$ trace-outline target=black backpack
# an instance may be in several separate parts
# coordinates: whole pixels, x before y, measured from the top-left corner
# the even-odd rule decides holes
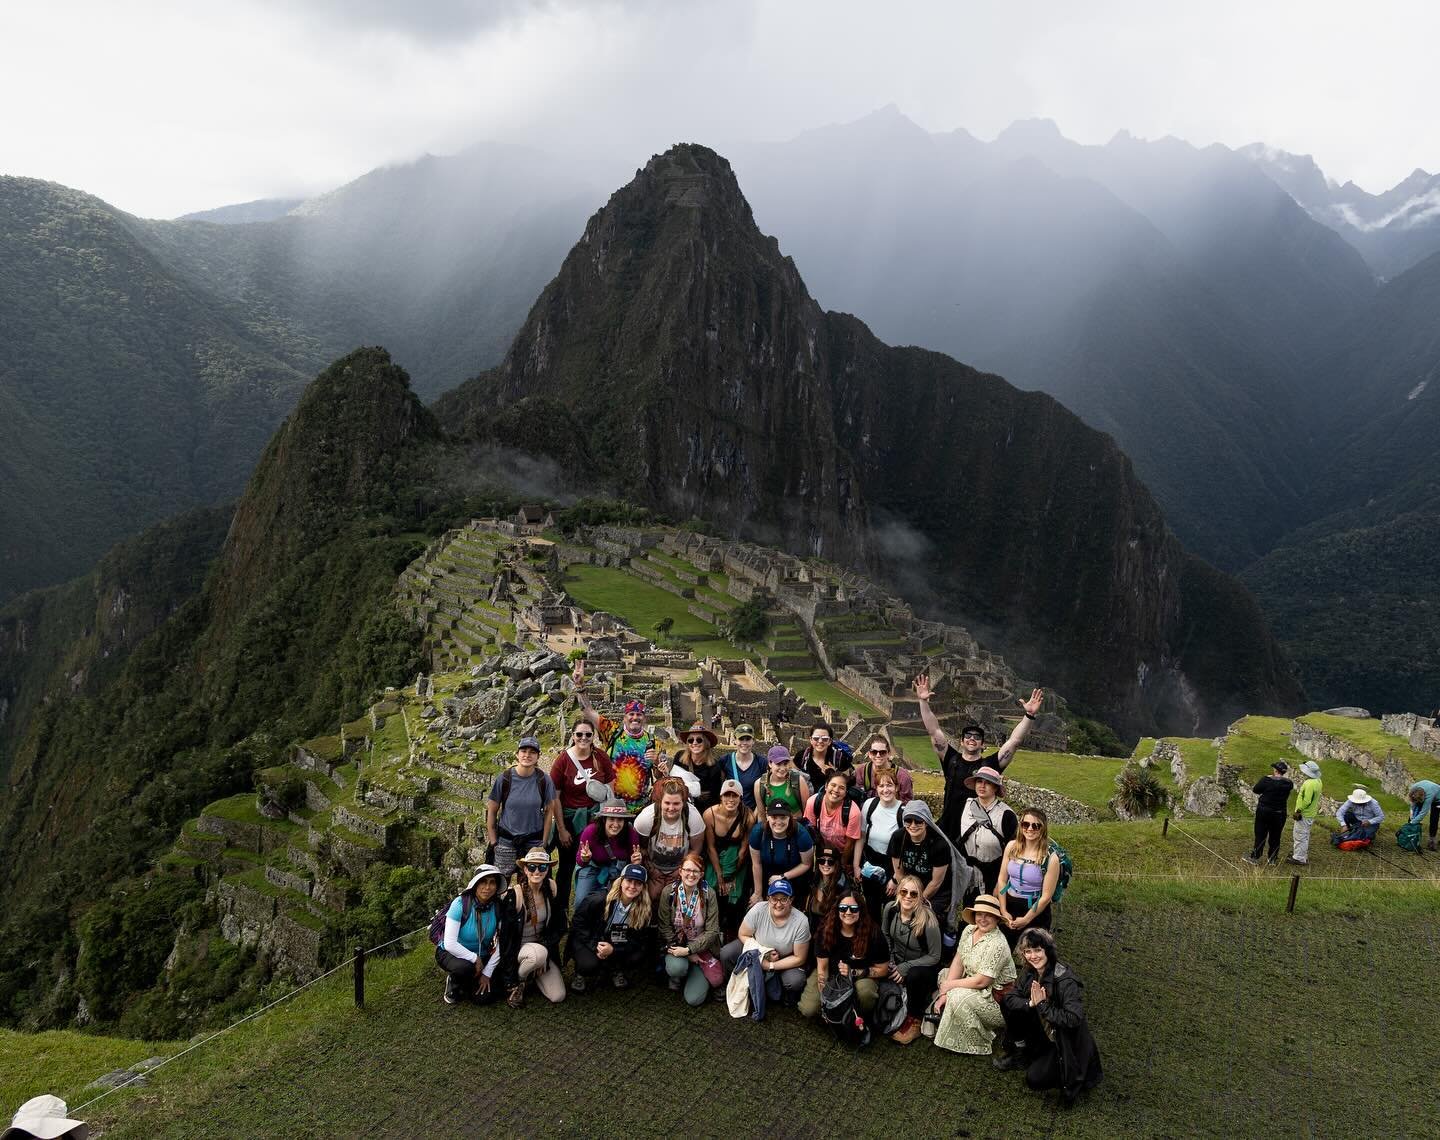
[[[815,821],[813,825],[801,814],[801,822],[810,832],[813,841],[818,845],[824,841],[820,831],[820,804],[823,797],[823,792],[815,792],[806,806],[815,815]],[[842,820],[842,829],[847,828],[852,811],[856,806],[854,801],[848,796],[842,800],[841,810]]]
[[[840,1041],[857,1049],[867,1046],[871,1039],[871,1031],[858,1009],[855,986],[852,978],[841,975],[837,968],[829,975],[821,992],[820,1016],[822,1021]]]

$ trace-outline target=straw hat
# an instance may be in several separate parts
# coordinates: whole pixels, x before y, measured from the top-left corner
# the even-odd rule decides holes
[[[961,916],[966,924],[973,924],[977,914],[989,914],[1002,921],[1006,916],[997,898],[993,895],[983,894],[975,899],[974,904],[961,912]]]

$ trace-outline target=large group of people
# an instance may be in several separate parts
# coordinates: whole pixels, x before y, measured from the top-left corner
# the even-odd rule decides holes
[[[626,701],[618,723],[596,711],[583,692],[583,664],[576,667],[581,714],[565,747],[543,771],[537,739],[520,740],[514,765],[492,782],[484,825],[491,854],[436,922],[436,961],[446,975],[444,1000],[522,1005],[531,986],[552,1003],[605,986],[621,990],[644,979],[667,985],[690,1006],[726,1000],[733,1015],[762,1016],[767,1006],[792,1005],[853,1041],[857,1026],[906,1046],[925,1034],[956,1053],[990,1054],[998,1036],[1009,1044],[994,1057],[999,1068],[1024,1068],[1032,1088],[1061,1088],[1069,1101],[1099,1080],[1098,1056],[1085,1024],[1080,984],[1056,956],[1051,928],[1059,871],[1043,810],[1016,811],[1004,802],[1004,772],[1042,704],[1041,689],[1022,702],[1020,721],[998,750],[985,755],[983,727],[968,723],[956,746],[931,712],[929,678],[916,677],[915,692],[945,778],[944,807],[937,821],[881,733],[866,741],[859,760],[826,723],[814,725],[799,756],[780,743],[759,751],[751,726],[737,726],[734,746],[723,751],[710,723],[691,725],[674,757],[665,756],[640,700]]]

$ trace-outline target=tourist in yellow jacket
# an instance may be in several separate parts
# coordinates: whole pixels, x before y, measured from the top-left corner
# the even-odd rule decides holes
[[[1289,864],[1304,866],[1308,863],[1308,852],[1311,829],[1319,811],[1322,788],[1321,770],[1319,764],[1312,760],[1302,764],[1299,770],[1306,778],[1298,790],[1294,816],[1292,855],[1285,860]]]

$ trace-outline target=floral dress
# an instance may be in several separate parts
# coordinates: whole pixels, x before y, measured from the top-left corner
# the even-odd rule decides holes
[[[964,1054],[990,1054],[995,1033],[1004,1026],[1000,1003],[992,995],[992,991],[1015,980],[1016,972],[1007,940],[997,927],[974,942],[975,926],[969,925],[961,934],[956,950],[963,963],[963,978],[983,973],[993,979],[991,985],[982,989],[950,989],[934,1041],[935,1045]]]

